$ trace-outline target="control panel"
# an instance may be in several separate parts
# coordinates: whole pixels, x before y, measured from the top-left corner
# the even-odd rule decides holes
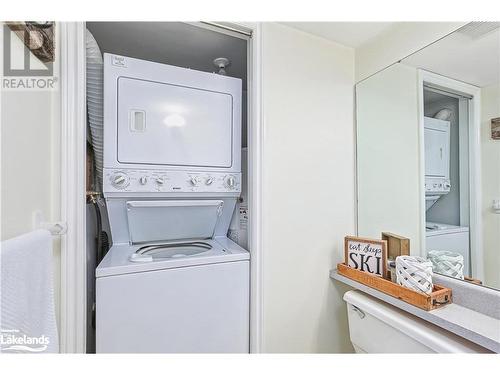
[[[213,192],[230,192],[234,193],[241,192],[241,173],[201,172],[177,171],[153,170],[130,170],[104,169],[103,192]]]
[[[449,193],[451,188],[451,184],[449,179],[437,178],[431,178],[427,177],[425,180],[425,193],[428,195],[442,195],[447,194]]]

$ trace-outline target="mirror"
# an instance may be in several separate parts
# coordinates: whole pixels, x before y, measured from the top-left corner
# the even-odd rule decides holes
[[[472,22],[462,28],[362,81],[356,85],[357,171],[358,193],[358,235],[380,239],[382,232],[391,232],[410,239],[410,255],[422,256],[432,260],[434,272],[482,285],[500,289],[500,22]]]

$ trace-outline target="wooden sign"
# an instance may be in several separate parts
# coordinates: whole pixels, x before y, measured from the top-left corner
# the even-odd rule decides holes
[[[491,138],[495,140],[500,140],[500,117],[492,119],[491,120]]]
[[[350,236],[346,236],[344,241],[345,251],[345,264],[350,267],[362,271],[384,278],[386,274],[387,258],[387,242],[384,240],[377,240]]]
[[[410,255],[410,241],[408,238],[401,236],[388,232],[382,232],[382,240],[387,241],[387,250],[389,259],[394,259],[398,256],[403,255]]]

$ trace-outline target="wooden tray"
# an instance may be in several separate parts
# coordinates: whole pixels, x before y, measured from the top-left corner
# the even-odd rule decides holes
[[[366,272],[351,268],[340,262],[337,266],[338,273],[346,277],[361,283],[377,290],[427,311],[435,309],[452,302],[452,290],[439,285],[434,284],[433,292],[429,295],[401,286],[389,280],[374,276]]]
[[[464,280],[478,285],[482,285],[482,281],[477,279],[472,278],[465,276],[464,275]]]

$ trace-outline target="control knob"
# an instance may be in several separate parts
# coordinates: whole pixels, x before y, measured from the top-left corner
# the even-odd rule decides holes
[[[157,177],[156,179],[156,183],[161,186],[162,185],[164,184],[164,178],[160,177]]]
[[[226,185],[229,189],[233,189],[235,187],[236,181],[234,177],[235,176],[228,176],[226,179]]]
[[[139,181],[141,185],[146,185],[147,181],[147,177],[145,176],[141,176],[143,177],[140,177]]]
[[[208,177],[205,182],[206,185],[210,185],[214,182],[214,178],[212,177]]]
[[[127,187],[129,183],[129,179],[127,175],[122,172],[118,172],[120,173],[115,173],[111,178],[111,183],[115,188],[119,189],[123,189]]]
[[[199,178],[195,176],[191,176],[193,177],[190,177],[190,182],[192,186],[197,186],[199,182]]]

